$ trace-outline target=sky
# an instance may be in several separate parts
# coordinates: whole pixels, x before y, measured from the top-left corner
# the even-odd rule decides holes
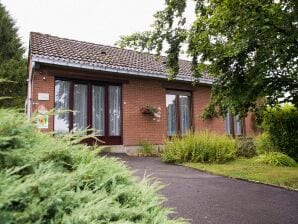
[[[29,35],[30,31],[39,32],[72,39],[108,45],[113,45],[119,40],[121,35],[127,35],[136,32],[148,30],[153,22],[153,14],[158,10],[164,9],[164,0],[0,0],[9,12],[15,21],[16,25],[19,29],[19,34],[25,48],[28,49],[29,41]],[[191,18],[191,5],[186,13],[187,17]]]

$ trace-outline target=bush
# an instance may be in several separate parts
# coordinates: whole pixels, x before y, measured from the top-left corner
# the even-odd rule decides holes
[[[272,152],[277,151],[270,139],[268,133],[264,132],[256,137],[254,142],[256,146],[256,150],[258,154],[262,154]]]
[[[141,140],[139,143],[141,147],[139,151],[139,154],[142,156],[152,156],[157,154],[154,145],[149,142],[150,141],[145,140]]]
[[[91,147],[80,144],[73,144],[69,136],[62,138],[54,138],[35,129],[30,123],[23,120],[22,115],[12,110],[6,110],[0,109],[0,139],[1,143],[0,148],[1,165],[0,172],[0,223],[87,223],[177,223],[181,221],[168,220],[169,209],[162,206],[164,200],[155,193],[161,186],[155,183],[151,184],[145,179],[139,184],[124,165],[114,159],[102,157],[97,157],[98,150],[91,151]]]
[[[238,137],[237,140],[237,146],[236,155],[239,157],[251,158],[257,155],[256,150],[256,146],[255,146],[252,138],[250,137],[242,136],[244,137]]]
[[[296,160],[298,160],[298,109],[291,105],[285,105],[279,108],[271,108],[264,112],[262,126],[269,135],[270,140],[277,149],[285,153]]]
[[[258,157],[256,160],[256,162],[262,163],[274,166],[284,166],[295,167],[297,164],[294,159],[282,153],[278,152],[268,152],[270,153],[266,153],[259,156]]]
[[[195,134],[189,134],[183,137],[174,137],[165,141],[165,149],[162,155],[162,160],[166,162],[172,163],[195,162],[220,163],[223,163],[230,160],[234,158],[235,150],[236,147],[235,140],[229,138],[229,137],[217,135],[218,134],[207,132],[200,132]]]

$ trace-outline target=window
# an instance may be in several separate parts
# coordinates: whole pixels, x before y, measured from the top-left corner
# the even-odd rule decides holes
[[[244,133],[244,119],[240,119],[239,116],[240,115],[233,115],[232,113],[228,112],[226,116],[225,123],[226,134],[229,135],[235,136],[236,135],[243,135]]]
[[[91,82],[89,81],[81,81],[63,80],[57,79],[55,82],[55,108],[58,113],[55,115],[54,122],[54,131],[57,133],[63,133],[71,131],[78,131],[92,128],[95,135],[108,144],[122,144],[121,129],[121,119],[122,114],[121,109],[121,85],[113,84]]]
[[[190,131],[191,117],[190,104],[191,94],[190,92],[176,91],[172,91],[168,90],[166,96],[167,120],[167,132],[168,136],[178,135],[182,135],[185,134]]]

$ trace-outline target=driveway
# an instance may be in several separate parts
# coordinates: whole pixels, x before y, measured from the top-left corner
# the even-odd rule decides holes
[[[220,176],[213,175],[193,169],[180,166],[162,163],[159,158],[145,157],[131,157],[121,154],[108,154],[108,156],[114,156],[120,158],[134,171],[136,176],[142,177],[150,174],[167,186],[159,192],[167,198],[166,206],[177,209],[173,217],[183,217],[190,220],[191,223],[194,223],[245,224],[251,223],[256,224],[260,223],[273,224],[285,224],[298,223],[298,192],[292,191],[270,186],[232,179]]]

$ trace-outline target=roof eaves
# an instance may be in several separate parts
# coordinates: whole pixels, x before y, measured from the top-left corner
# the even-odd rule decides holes
[[[167,74],[158,72],[146,71],[147,70],[128,68],[129,67],[115,66],[97,63],[87,63],[83,61],[73,60],[68,59],[49,56],[39,55],[34,54],[33,56],[32,54],[32,62],[36,62],[48,64],[64,66],[68,67],[86,69],[91,70],[111,72],[118,73],[122,73],[129,74],[146,77],[152,77],[166,79],[168,78]],[[191,82],[195,81],[195,77],[189,77],[177,76],[175,80]],[[212,79],[200,78],[199,77],[199,82],[205,84],[212,85],[213,81]]]

